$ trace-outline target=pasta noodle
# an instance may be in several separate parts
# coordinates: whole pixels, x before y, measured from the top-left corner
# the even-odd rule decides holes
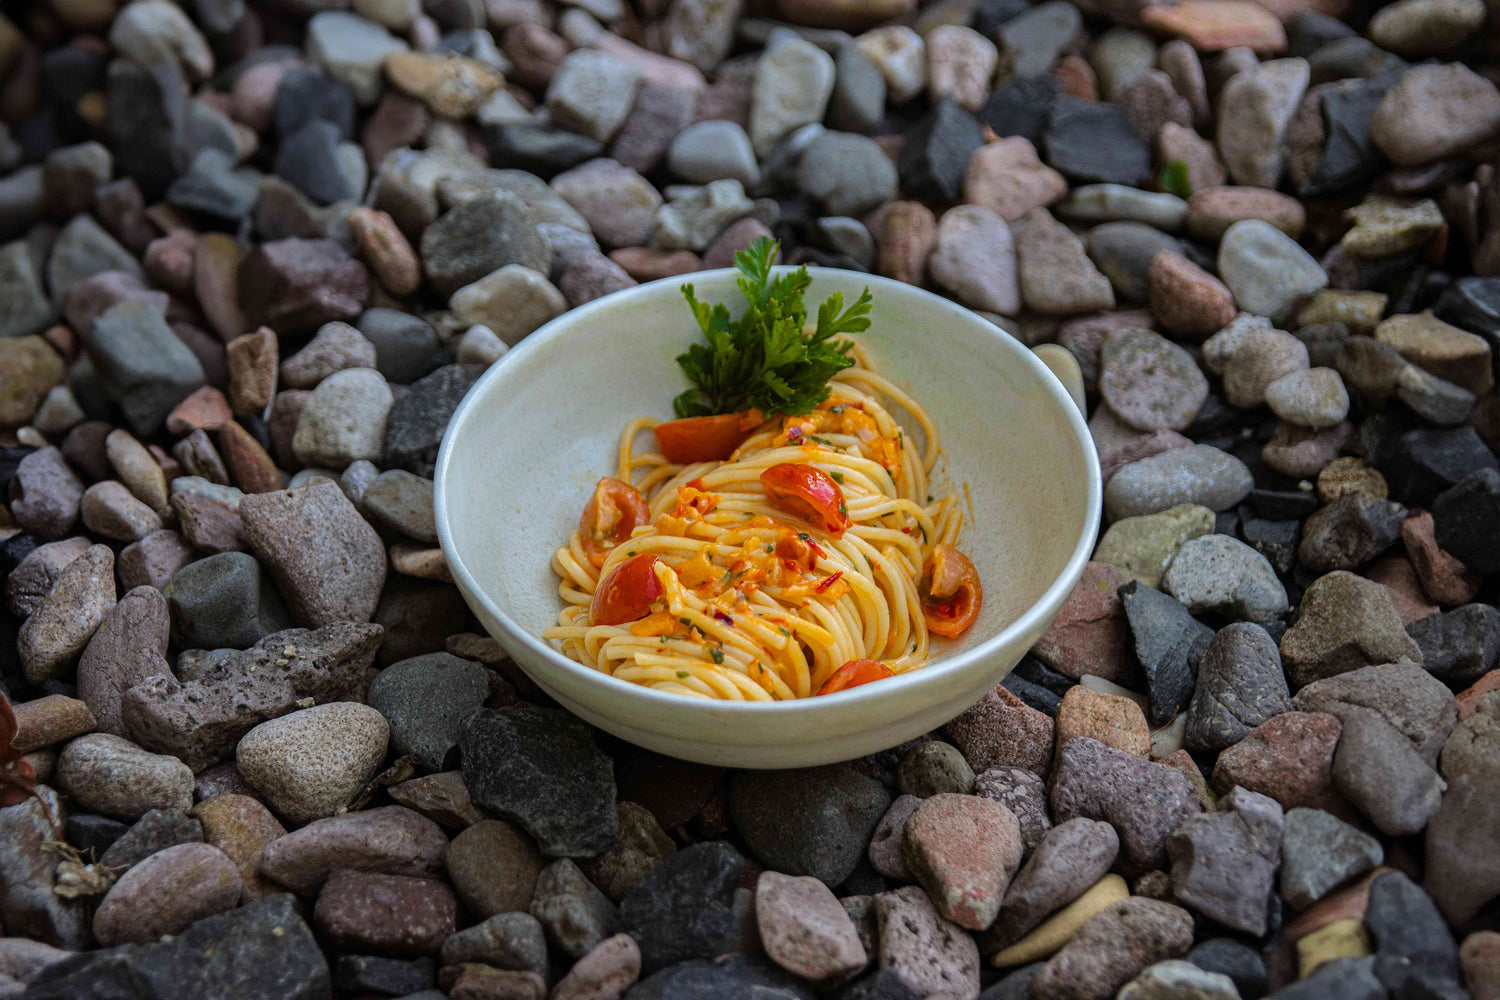
[[[955,544],[962,522],[962,505],[956,496],[929,497],[928,480],[939,454],[939,431],[919,404],[878,374],[860,344],[851,344],[855,364],[832,377],[828,399],[810,414],[764,419],[726,461],[672,464],[657,450],[641,450],[638,443],[661,422],[641,417],[628,423],[621,434],[615,478],[639,489],[647,510],[629,537],[597,547],[577,529],[551,559],[565,605],[555,626],[542,633],[567,656],[623,680],[682,695],[713,699],[765,701],[807,697],[818,692],[842,665],[861,658],[880,661],[894,675],[921,668],[929,658],[931,633],[924,615],[923,579],[937,546]],[[761,478],[768,469],[809,464],[837,484],[850,526],[840,532],[774,502]],[[647,569],[659,594],[649,615],[619,624],[597,624],[590,609],[603,579],[643,553],[658,557]],[[890,406],[906,410],[926,443],[922,449],[895,419]]]

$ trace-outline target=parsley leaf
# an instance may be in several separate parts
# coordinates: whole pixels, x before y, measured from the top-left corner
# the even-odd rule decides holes
[[[675,360],[694,387],[674,398],[674,409],[678,418],[759,409],[766,413],[805,414],[829,396],[828,381],[841,370],[853,365],[848,342],[834,339],[841,334],[861,332],[870,326],[871,295],[867,287],[853,304],[845,308],[842,293],[835,292],[818,307],[815,329],[804,334],[808,313],[802,297],[812,282],[805,267],[773,277],[771,272],[779,251],[779,243],[763,236],[734,257],[741,276],[736,281],[747,303],[744,313],[735,321],[724,302],[708,305],[697,298],[691,283],[681,289],[706,342],[693,344]]]

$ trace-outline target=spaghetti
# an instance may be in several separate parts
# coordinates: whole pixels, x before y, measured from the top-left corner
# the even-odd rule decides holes
[[[724,461],[669,462],[661,431],[655,452],[637,448],[643,433],[689,421],[632,420],[621,434],[615,479],[602,479],[569,542],[551,558],[565,607],[544,635],[572,659],[626,681],[690,697],[762,701],[801,698],[921,668],[928,661],[932,634],[956,635],[972,621],[982,595],[971,563],[954,548],[963,517],[957,497],[930,498],[927,483],[939,453],[939,432],[920,405],[877,373],[863,349],[851,340],[852,365],[831,378],[828,397],[807,415],[764,418],[760,413],[695,419],[734,429],[742,439]],[[903,430],[883,400],[907,410],[926,442],[924,450]]]

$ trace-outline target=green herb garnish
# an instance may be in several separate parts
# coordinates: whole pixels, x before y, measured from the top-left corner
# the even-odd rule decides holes
[[[815,331],[803,335],[808,313],[802,297],[812,281],[804,267],[772,279],[771,270],[780,247],[777,242],[763,236],[735,256],[739,286],[748,304],[739,320],[732,320],[729,308],[722,302],[711,306],[698,300],[690,283],[681,289],[708,343],[694,344],[676,360],[694,387],[675,397],[674,409],[678,417],[703,416],[757,409],[766,413],[805,414],[829,396],[828,381],[839,371],[854,364],[848,342],[832,340],[840,334],[861,332],[870,326],[871,295],[868,288],[845,310],[841,292],[835,292],[819,306]]]
[[[1164,164],[1160,176],[1160,185],[1164,191],[1185,199],[1190,197],[1192,192],[1187,163],[1181,160],[1174,160]]]

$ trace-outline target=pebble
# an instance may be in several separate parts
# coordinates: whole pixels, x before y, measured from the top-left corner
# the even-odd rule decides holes
[[[1064,95],[1057,100],[1048,119],[1041,146],[1046,162],[1076,183],[1114,183],[1131,186],[1140,185],[1150,173],[1151,155],[1149,145],[1136,131],[1124,109],[1116,105]],[[1072,5],[1056,3],[1059,8]]]
[[[1276,644],[1261,626],[1248,623],[1234,623],[1217,633],[1204,654],[1188,716],[1187,743],[1197,749],[1221,750],[1238,743],[1253,729],[1292,707]]]
[[[323,381],[337,372],[349,369],[373,369],[376,365],[376,347],[354,327],[342,322],[331,322],[321,326],[314,337],[301,349],[282,361],[279,368],[280,383],[284,388],[293,390],[314,389]]]
[[[1304,522],[1302,541],[1298,549],[1298,558],[1304,565],[1317,572],[1326,572],[1336,569],[1353,570],[1387,550],[1399,537],[1402,522],[1408,512],[1404,506],[1390,501],[1346,496],[1319,510]]]
[[[1495,385],[1489,344],[1482,338],[1437,319],[1428,311],[1418,314],[1393,316],[1379,323],[1374,332],[1375,340],[1393,346],[1401,356],[1415,365],[1476,395],[1485,394]]]
[[[842,884],[854,870],[878,822],[890,803],[890,797],[878,782],[846,766],[838,765],[824,768],[778,772],[740,772],[731,782],[728,803],[731,817],[753,855],[768,868],[792,875],[813,875],[832,887]]]
[[[937,225],[935,242],[927,263],[932,279],[971,307],[1012,316],[1021,310],[1021,297],[1016,249],[1010,229],[998,215],[979,206],[961,205],[946,211]]]
[[[1119,519],[1107,528],[1094,553],[1093,561],[1115,565],[1147,586],[1159,589],[1162,575],[1183,544],[1190,539],[1213,533],[1215,512],[1195,504],[1182,504],[1157,513]]]
[[[428,281],[442,295],[450,296],[461,288],[509,264],[520,264],[545,275],[550,269],[552,254],[536,227],[524,202],[516,195],[503,191],[493,191],[487,196],[474,198],[456,205],[438,218],[423,232],[420,249],[423,265]]]
[[[989,957],[991,964],[1003,968],[1029,963],[1030,977],[1026,981],[1028,987],[1043,967],[1043,962],[1070,942],[1085,922],[1114,903],[1130,896],[1130,890],[1124,879],[1116,874],[1107,874],[1075,899],[1055,912],[1017,942]]]
[[[620,836],[608,849],[582,863],[581,867],[590,880],[613,901],[618,902],[639,884],[660,861],[674,853],[677,848],[650,810],[634,802],[622,800],[616,804]]]
[[[967,166],[972,153],[984,145],[985,137],[978,120],[946,97],[940,101],[904,135],[897,164],[902,189],[911,196],[944,201],[954,200],[960,196]]]
[[[58,576],[67,565],[88,550],[90,543],[86,537],[76,536],[60,541],[40,544],[21,560],[8,575],[5,588],[7,605],[14,616],[23,619],[31,615],[51,590]]]
[[[126,301],[107,309],[89,328],[78,332],[100,373],[108,379],[110,396],[119,402],[132,431],[141,438],[156,433],[172,409],[206,381],[202,364],[169,327],[159,311],[143,303]]]
[[[1172,862],[1171,881],[1173,898],[1225,926],[1257,937],[1266,933],[1267,913],[1275,887],[1283,828],[1283,810],[1273,798],[1238,787],[1222,798],[1219,811],[1189,817],[1168,840],[1167,850]]]
[[[161,517],[147,505],[134,497],[124,485],[114,480],[108,480],[89,487],[84,493],[80,503],[81,517],[85,527],[97,534],[117,541],[134,542],[164,527]]]
[[[1150,754],[1150,734],[1145,717],[1139,705],[1129,699],[1094,691],[1080,685],[1071,688],[1063,698],[1056,717],[1058,755],[1070,740],[1082,737],[1089,737],[1109,747],[1143,758]]]
[[[174,757],[149,753],[128,740],[108,734],[96,733],[73,739],[58,757],[58,780],[65,791],[88,810],[122,819],[135,820],[152,808],[186,812],[192,805],[193,772]]]
[[[1305,910],[1339,886],[1380,865],[1385,856],[1379,841],[1367,833],[1320,809],[1300,807],[1286,811],[1283,828],[1279,880],[1281,894],[1297,911]]]
[[[1230,78],[1218,97],[1217,145],[1231,176],[1237,184],[1275,189],[1282,171],[1286,129],[1309,82],[1310,70],[1305,59],[1289,58],[1265,62]]]
[[[926,799],[907,820],[902,851],[908,869],[927,890],[943,917],[971,930],[983,930],[993,922],[1007,888],[1023,857],[1019,822],[1007,808],[991,800],[966,794],[940,793]]]
[[[897,192],[897,169],[873,139],[853,133],[825,131],[812,140],[802,155],[797,174],[798,188],[821,204],[828,214],[836,216],[851,216],[863,214],[890,200]]]
[[[1188,352],[1157,334],[1139,328],[1125,328],[1107,336],[1100,350],[1099,392],[1114,414],[1126,423],[1140,431],[1183,430],[1189,426],[1208,395],[1208,382]]]
[[[1125,623],[1117,590],[1130,578],[1123,570],[1104,562],[1091,562],[1085,567],[1083,575],[1047,629],[1034,645],[1033,654],[1054,669],[1075,680],[1085,673],[1094,673],[1113,679],[1124,670]]]
[[[126,870],[162,850],[181,844],[202,844],[204,840],[201,824],[195,819],[183,813],[151,808],[116,840],[98,857],[101,864]]]
[[[36,421],[41,415],[38,411],[58,388],[65,374],[63,359],[41,337],[27,336],[0,339],[0,371],[6,374],[6,387],[0,395],[0,423],[10,426]]]
[[[879,966],[894,971],[919,998],[975,995],[979,987],[979,954],[973,938],[938,914],[925,891],[917,887],[905,887],[875,896]]]
[[[1198,1000],[1233,1000],[1241,995],[1234,980],[1225,974],[1207,971],[1187,961],[1167,960],[1150,965],[1122,989],[1119,996],[1122,1000],[1160,1000],[1165,997],[1190,996]]]
[[[791,32],[774,33],[756,66],[748,127],[753,146],[758,155],[765,155],[780,140],[801,126],[821,121],[832,93],[835,75],[835,64],[832,56]]]
[[[608,248],[640,245],[649,238],[655,213],[663,201],[654,186],[637,172],[612,160],[602,158],[590,161],[556,176],[551,182],[553,189],[582,215],[601,244]]]
[[[1341,730],[1339,719],[1326,713],[1294,712],[1282,713],[1252,730],[1245,738],[1221,754],[1214,768],[1211,781],[1215,789],[1226,792],[1236,785],[1265,794],[1275,799],[1286,809],[1302,806],[1325,809],[1344,816],[1351,815],[1347,805],[1333,789],[1331,773],[1333,755]]]
[[[1033,983],[1034,995],[1043,998],[1068,996],[1096,1000],[1108,999],[1149,965],[1184,954],[1192,944],[1192,920],[1182,908],[1156,900],[1136,897],[1110,904],[1083,923],[1071,940],[1047,962]]]
[[[262,803],[250,796],[236,793],[227,793],[205,798],[193,808],[192,816],[201,826],[203,840],[222,851],[232,862],[240,878],[243,899],[247,902],[273,892],[274,888],[259,873],[258,867],[266,845],[285,834],[286,830]]]
[[[1287,610],[1287,593],[1265,556],[1229,535],[1204,535],[1185,542],[1162,579],[1167,591],[1196,613],[1213,612],[1235,616],[1243,621],[1264,622],[1280,617]]]
[[[265,797],[271,807],[293,824],[299,825],[333,815],[343,809],[384,760],[390,731],[385,719],[373,708],[352,703],[337,702],[304,709],[254,727],[238,742],[236,758],[240,774]]]
[[[1193,445],[1171,450],[1127,464],[1111,477],[1105,491],[1106,511],[1111,520],[1157,513],[1185,504],[1195,504],[1216,511],[1229,509],[1248,496],[1254,482],[1250,472],[1237,458],[1209,445]]]
[[[550,944],[564,955],[576,961],[616,931],[617,914],[611,901],[591,883],[572,860],[564,858],[547,865],[539,874],[529,911],[543,927]]]
[[[1298,427],[1292,424],[1280,423],[1261,451],[1261,458],[1270,468],[1284,476],[1308,480],[1315,479],[1324,467],[1332,461],[1352,431],[1351,425],[1344,423],[1319,430]]]
[[[331,623],[368,621],[374,612],[385,577],[385,551],[375,531],[366,523],[335,482],[319,482],[300,489],[247,496],[240,507],[246,541],[274,578],[296,621],[311,628]]]
[[[1226,400],[1238,409],[1251,409],[1264,403],[1267,389],[1270,384],[1288,375],[1307,370],[1309,363],[1308,351],[1303,343],[1291,335],[1279,330],[1254,330],[1243,336],[1223,369],[1223,386]]]
[[[1194,677],[1201,669],[1201,663],[1214,635],[1213,631],[1193,618],[1181,602],[1136,580],[1122,587],[1120,593],[1131,634],[1133,651],[1148,688],[1148,697],[1144,700],[1148,721],[1154,726],[1167,726],[1180,716],[1184,721],[1184,737],[1189,716],[1180,714],[1189,708],[1194,695]]]
[[[1391,663],[1403,658],[1420,660],[1420,651],[1406,632],[1384,587],[1345,571],[1335,571],[1318,578],[1304,593],[1296,622],[1284,635],[1279,645],[1289,681],[1297,687],[1369,665]]]
[[[55,447],[44,447],[29,452],[18,464],[12,481],[11,510],[17,525],[44,538],[59,539],[67,535],[77,519],[84,486]]]
[[[703,251],[728,224],[748,214],[754,207],[739,181],[725,177],[670,200],[658,210],[653,241],[658,249]]]
[[[442,874],[448,841],[437,823],[401,806],[383,806],[317,820],[266,843],[258,869],[263,876],[297,893],[315,893],[335,870],[346,869],[428,878]]]
[[[996,801],[1011,811],[1020,823],[1024,851],[1028,853],[1034,850],[1051,827],[1047,804],[1045,785],[1041,777],[1035,773],[1018,767],[997,767],[986,770],[976,778],[975,794]]]
[[[1137,873],[1163,867],[1166,857],[1166,838],[1189,816],[1201,810],[1187,777],[1165,765],[1155,763],[1107,746],[1089,737],[1080,737],[1064,743],[1059,751],[1050,796],[1054,821],[1061,823],[1079,816],[1111,823],[1119,833],[1123,854],[1120,868]]]
[[[94,936],[105,947],[135,941],[151,941],[168,934],[179,934],[195,921],[233,908],[240,900],[242,888],[238,873],[227,855],[209,844],[189,843],[166,848],[133,866],[111,888],[100,903],[93,920]]]
[[[1453,155],[1494,134],[1500,127],[1500,89],[1460,63],[1414,66],[1382,97],[1370,123],[1370,136],[1381,151],[1399,166],[1415,165]]]
[[[1319,367],[1291,372],[1265,386],[1264,395],[1266,403],[1279,418],[1299,426],[1317,429],[1334,426],[1343,421],[1349,412],[1349,396],[1342,379],[1334,369]]]
[[[852,921],[831,891],[819,880],[809,877],[791,877],[768,871],[759,875],[755,890],[755,913],[761,942],[768,957],[792,974],[816,984],[837,983],[861,971],[869,960]]]
[[[457,906],[451,890],[441,882],[407,876],[340,869],[331,874],[320,891],[314,913],[314,924],[325,938],[336,947],[357,951],[375,951],[396,955],[417,955],[437,952],[444,940],[456,930]]]
[[[113,552],[105,545],[93,545],[63,568],[49,592],[17,631],[16,650],[28,683],[38,685],[61,675],[84,649],[116,601]]]
[[[1006,892],[999,913],[985,938],[986,951],[995,946],[1004,949],[1013,946],[1051,915],[1080,898],[1105,875],[1118,854],[1119,838],[1109,823],[1079,817],[1060,824],[1049,831],[1034,849]]]
[[[1500,874],[1494,862],[1496,818],[1496,803],[1483,775],[1464,775],[1452,781],[1443,797],[1441,805],[1425,831],[1425,842],[1429,857],[1423,884],[1447,920],[1454,926],[1463,926],[1500,890]]]
[[[1036,774],[1045,774],[1050,768],[1054,738],[1054,722],[1048,715],[1029,706],[1003,687],[997,687],[977,703],[944,726],[943,733],[962,753],[972,771],[981,774],[993,768],[1017,767]]]
[[[447,850],[447,865],[449,876],[466,909],[482,917],[519,910],[524,912],[531,903],[543,862],[533,842],[518,828],[503,820],[483,818],[467,826],[455,837]]]
[[[888,878],[914,882],[914,877],[906,865],[903,850],[906,822],[922,802],[922,798],[914,794],[903,794],[895,799],[874,830],[867,854],[871,866],[878,872]]]
[[[379,525],[404,534],[417,540],[434,544],[438,541],[432,506],[433,482],[400,469],[379,474],[364,490],[361,497],[361,507]]]
[[[1234,295],[1240,308],[1256,315],[1275,319],[1283,315],[1301,298],[1327,286],[1328,276],[1312,257],[1289,237],[1269,224],[1258,219],[1246,219],[1233,224],[1226,231],[1220,244],[1218,267],[1221,278]]]
[[[1132,221],[1142,223],[1164,232],[1175,232],[1182,227],[1189,205],[1177,196],[1164,192],[1149,192],[1118,184],[1092,184],[1074,188],[1058,207],[1058,212],[1068,218],[1086,222]]]
[[[704,184],[725,178],[737,180],[744,186],[753,187],[760,181],[760,169],[748,135],[738,122],[720,120],[709,120],[695,123],[678,132],[666,150],[666,162],[673,174],[691,183]]]
[[[621,902],[619,912],[621,930],[631,935],[639,946],[643,971],[653,972],[676,963],[721,955],[729,942],[739,940],[739,918],[733,909],[736,887],[746,861],[728,843],[711,841],[692,845],[664,860]]]
[[[904,104],[921,92],[926,83],[926,66],[925,41],[921,35],[905,25],[892,25],[871,30],[857,37],[856,43],[862,52],[875,63],[884,78],[888,99],[895,104]]]
[[[1172,332],[1199,339],[1208,337],[1232,321],[1236,313],[1234,299],[1226,286],[1216,278],[1179,254],[1163,250],[1153,256],[1148,273],[1150,303],[1163,327]]]
[[[441,946],[441,958],[444,965],[457,965],[472,962],[482,962],[504,970],[532,972],[542,976],[547,970],[547,948],[543,929],[535,918],[524,912],[506,912],[489,917],[479,923],[456,932],[448,937]]]
[[[1111,308],[1115,305],[1113,291],[1108,279],[1094,266],[1084,249],[1083,243],[1043,208],[1034,208],[1018,221],[1013,229],[1022,299],[1029,308],[1042,313],[1063,315]]]
[[[24,754],[65,741],[94,730],[98,724],[85,702],[54,693],[12,707],[17,727],[10,743],[17,750]]]
[[[314,14],[308,23],[306,47],[308,58],[332,78],[345,85],[361,105],[374,104],[382,87],[382,69],[386,56],[394,52],[405,52],[408,47],[405,42],[391,35],[382,27],[361,17],[339,10],[326,10]]]
[[[934,97],[950,97],[967,110],[977,112],[987,99],[999,57],[995,43],[979,32],[961,25],[941,25],[925,35],[927,62],[928,92]]]
[[[967,794],[973,787],[974,773],[959,750],[950,744],[935,740],[929,740],[918,744],[902,756],[897,771],[897,784],[902,794],[924,798],[943,793]]]
[[[192,562],[173,574],[163,591],[172,618],[172,633],[180,646],[188,648],[246,648],[266,637],[291,625],[290,617],[279,593],[253,557],[243,552],[225,552]]]
[[[361,311],[369,295],[369,273],[362,264],[352,259],[340,244],[328,239],[286,238],[258,245],[243,257],[238,270],[239,300],[246,313],[247,325],[268,326],[283,336],[314,331],[325,322],[354,319]]]
[[[469,716],[462,730],[460,748],[465,784],[477,806],[515,821],[533,836],[544,853],[556,857],[590,857],[608,847],[618,834],[617,816],[613,808],[615,787],[610,761],[594,745],[592,729],[558,710],[516,707],[485,711]]]
[[[421,282],[421,266],[412,247],[389,213],[369,208],[359,207],[351,210],[346,216],[351,234],[361,252],[363,258],[382,286],[393,295],[410,295],[416,291]]]

